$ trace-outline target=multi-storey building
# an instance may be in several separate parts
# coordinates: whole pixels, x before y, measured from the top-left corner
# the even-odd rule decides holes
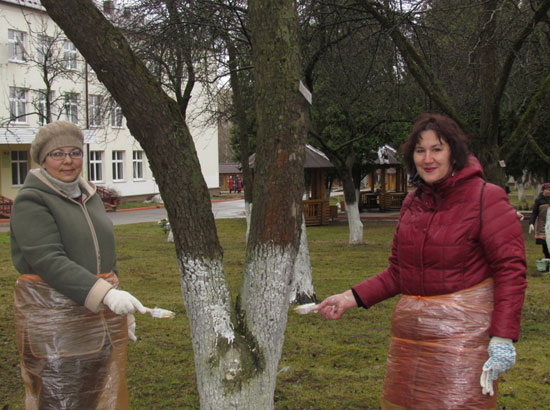
[[[59,119],[73,122],[82,128],[85,136],[85,157],[87,161],[83,176],[95,184],[115,191],[122,197],[147,197],[159,192],[144,152],[127,128],[120,108],[97,80],[93,71],[85,62],[75,47],[49,17],[38,0],[0,0],[0,195],[13,199],[21,186],[29,169],[39,165],[32,162],[29,149],[39,126],[51,121]],[[193,123],[188,124],[194,139],[204,177],[209,188],[215,190],[219,187],[217,126],[204,126],[199,110],[201,94],[198,90],[193,96],[200,101],[191,102],[190,110],[195,112]]]

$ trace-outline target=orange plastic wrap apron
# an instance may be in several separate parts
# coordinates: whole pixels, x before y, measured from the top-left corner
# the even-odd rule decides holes
[[[497,402],[497,385],[494,396],[483,395],[480,385],[480,377],[483,365],[488,358],[487,348],[489,340],[489,330],[493,308],[493,279],[488,279],[473,287],[454,293],[430,297],[402,296],[395,307],[392,315],[391,340],[382,395],[382,409],[389,410],[414,409],[495,409]]]
[[[69,299],[49,286],[36,275],[21,275],[16,282],[14,294],[14,310],[17,346],[20,353],[21,373],[25,387],[25,409],[129,409],[125,371],[127,347],[127,316],[116,315],[108,309],[95,313]],[[111,272],[99,276],[117,286],[118,280],[115,274]]]

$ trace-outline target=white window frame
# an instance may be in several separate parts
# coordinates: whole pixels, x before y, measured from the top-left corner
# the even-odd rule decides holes
[[[38,93],[38,117],[39,117],[38,121],[39,125],[46,125],[48,121],[46,114],[47,110],[46,111],[47,96],[50,102],[50,107],[52,111],[51,113],[53,117],[53,106],[51,103],[54,97],[54,91],[50,91],[49,96],[45,95],[47,94],[46,90],[39,90]]]
[[[117,102],[113,100],[111,111],[111,127],[114,128],[122,128],[122,122],[123,118],[122,111],[120,106]]]
[[[77,50],[75,45],[69,40],[65,40],[63,47],[64,52],[63,56],[63,60],[65,64],[65,68],[69,70],[78,70]]]
[[[88,173],[88,178],[90,182],[96,183],[100,183],[104,182],[103,179],[103,151],[89,151],[89,158],[88,162],[89,166]]]
[[[11,181],[13,186],[19,186],[23,185],[25,179],[29,169],[28,162],[28,155],[27,151],[11,151],[11,165],[12,177]],[[15,153],[15,158],[13,157]]]
[[[124,151],[120,151],[112,151],[112,178],[114,182],[124,181]]]
[[[14,87],[9,87],[10,115],[10,122],[13,124],[27,124],[27,104],[28,90],[24,88]]]
[[[101,110],[103,98],[101,95],[89,95],[89,104],[88,108],[89,122],[90,127],[102,127],[103,125],[102,110]]]
[[[27,34],[26,32],[16,30],[8,29],[9,58],[9,61],[16,62],[26,62],[26,52],[25,45]]]
[[[65,96],[64,108],[65,114],[65,118],[66,120],[75,124],[78,124],[79,119],[78,116],[78,103],[79,95],[76,93],[66,93]]]
[[[134,150],[133,153],[132,161],[133,165],[133,179],[136,180],[143,180],[144,178],[144,155],[143,150]]]

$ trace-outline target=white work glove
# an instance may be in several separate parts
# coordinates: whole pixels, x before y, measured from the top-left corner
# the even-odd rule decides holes
[[[489,344],[488,349],[489,358],[484,365],[480,379],[480,384],[482,388],[482,394],[494,395],[493,382],[498,379],[499,375],[507,371],[515,364],[516,358],[516,352],[511,339],[508,338],[492,337]]]
[[[135,318],[133,314],[129,314],[127,315],[128,333],[128,338],[133,341],[137,341],[137,338],[135,334],[136,324]]]
[[[103,302],[108,308],[116,314],[121,315],[138,312],[145,314],[146,310],[139,300],[133,296],[129,293],[125,291],[114,289],[110,289],[104,297]]]
[[[530,234],[534,232],[534,226],[535,225],[531,224],[529,226],[529,232],[528,230],[529,234]]]

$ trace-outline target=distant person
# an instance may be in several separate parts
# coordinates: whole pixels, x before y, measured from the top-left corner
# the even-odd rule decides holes
[[[535,238],[536,244],[542,245],[542,250],[545,258],[550,258],[550,254],[546,239],[545,230],[545,226],[547,215],[547,211],[550,204],[550,183],[544,183],[541,187],[541,191],[535,200],[529,223],[529,233],[535,233]]]
[[[242,182],[241,178],[238,178],[237,176],[237,192],[240,194],[242,190]]]
[[[77,126],[69,122],[57,121],[40,128],[30,148],[32,158],[40,167],[30,171],[14,202],[10,223],[12,260],[17,271],[21,274],[15,284],[14,303],[16,338],[20,355],[20,369],[25,388],[25,408],[32,409],[129,409],[125,371],[128,336],[135,340],[133,316],[134,311],[145,313],[143,305],[129,293],[118,289],[118,277],[113,226],[94,187],[81,177],[83,162],[83,134]]]
[[[233,192],[234,184],[233,178],[231,175],[228,180],[229,189],[229,193],[232,193]]]
[[[382,409],[404,409],[497,408],[497,378],[515,364],[516,353],[513,342],[519,339],[521,313],[526,285],[526,265],[522,229],[515,212],[502,188],[484,181],[482,167],[476,158],[469,154],[463,134],[455,121],[444,115],[424,114],[417,119],[403,148],[404,161],[417,189],[405,198],[394,237],[388,266],[385,270],[342,293],[328,297],[317,308],[325,319],[338,319],[350,308],[358,306],[367,308],[396,295],[402,294],[393,311],[391,327],[391,340],[382,395]]]

